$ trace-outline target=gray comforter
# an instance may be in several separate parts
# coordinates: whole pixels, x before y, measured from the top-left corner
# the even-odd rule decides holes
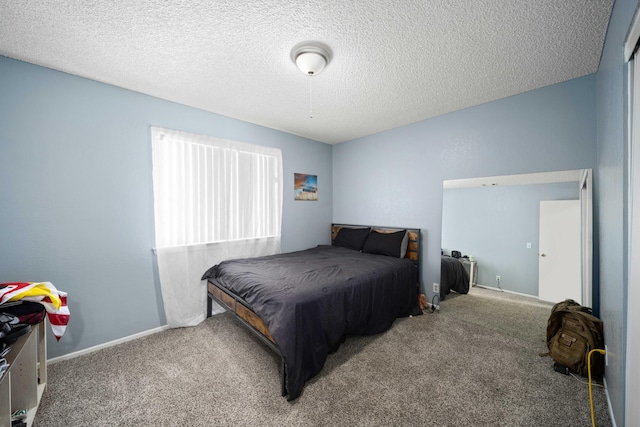
[[[441,276],[440,299],[444,300],[451,290],[461,294],[467,294],[469,291],[470,278],[468,273],[459,259],[444,255],[441,255]]]
[[[336,350],[349,334],[374,334],[387,330],[398,317],[421,313],[417,306],[417,268],[410,260],[369,254],[334,246],[320,246],[307,250],[264,257],[226,261],[209,269],[202,278],[216,282],[245,300],[267,325],[285,360],[286,384],[289,401],[298,398],[305,382],[321,370],[328,354]]]

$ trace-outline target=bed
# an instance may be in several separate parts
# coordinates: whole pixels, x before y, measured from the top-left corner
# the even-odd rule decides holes
[[[305,382],[321,371],[328,354],[336,351],[349,335],[364,335],[380,333],[390,328],[397,317],[421,314],[417,303],[420,230],[332,224],[332,245],[323,245],[301,251],[255,258],[225,261],[209,269],[202,278],[208,281],[208,316],[212,301],[216,301],[231,313],[281,358],[281,393],[291,401],[301,394]]]
[[[440,299],[444,300],[448,294],[452,291],[462,294],[467,294],[469,290],[470,279],[469,274],[460,260],[451,256],[441,255]]]

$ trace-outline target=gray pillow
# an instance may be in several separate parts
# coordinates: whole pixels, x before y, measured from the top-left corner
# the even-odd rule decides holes
[[[389,233],[382,233],[374,230],[370,233],[365,242],[362,251],[366,253],[385,255],[394,257],[403,258],[406,253],[408,239],[406,230]]]
[[[338,232],[331,245],[343,247],[359,251],[361,250],[370,231],[370,227],[362,228],[354,228],[342,227]]]

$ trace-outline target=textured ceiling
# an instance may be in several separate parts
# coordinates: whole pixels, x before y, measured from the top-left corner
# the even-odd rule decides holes
[[[108,1],[58,0],[0,0],[0,55],[22,60],[331,144],[338,143],[596,72],[599,62],[613,0],[497,0],[348,1],[270,0],[257,1],[205,0],[112,0]],[[331,48],[333,59],[321,74],[309,78],[300,72],[290,58],[291,48],[305,40],[321,41]]]

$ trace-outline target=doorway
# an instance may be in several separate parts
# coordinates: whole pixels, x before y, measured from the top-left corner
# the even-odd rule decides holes
[[[592,169],[580,169],[563,171],[449,180],[443,182],[442,248],[446,253],[453,248],[471,256],[478,262],[478,285],[526,295],[537,298],[539,289],[539,204],[541,200],[580,200],[582,219],[577,220],[582,224],[579,250],[581,275],[582,305],[591,306],[593,268],[592,229]]]

